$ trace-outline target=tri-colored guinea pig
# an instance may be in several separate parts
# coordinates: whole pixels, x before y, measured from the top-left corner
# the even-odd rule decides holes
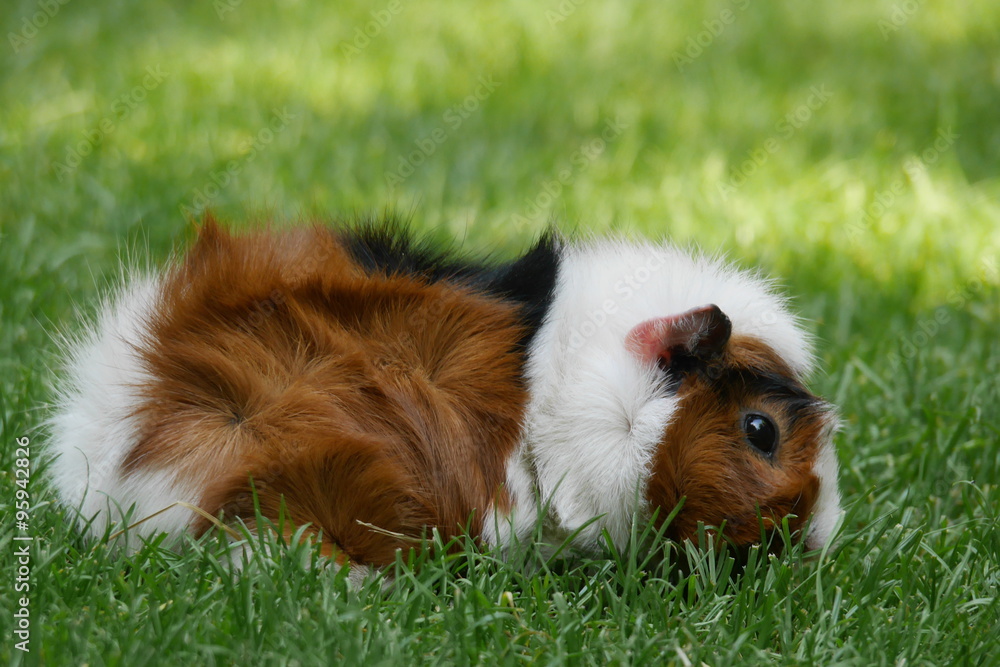
[[[665,533],[677,541],[695,536],[699,522],[722,528],[736,544],[752,544],[789,514],[795,531],[811,517],[805,543],[814,548],[828,541],[840,511],[835,450],[836,412],[802,386],[812,364],[808,339],[767,281],[708,257],[690,254],[668,245],[620,240],[567,241],[548,234],[512,263],[476,263],[419,242],[393,221],[230,234],[209,219],[186,255],[161,271],[132,275],[101,307],[92,325],[70,345],[51,428],[51,474],[62,500],[98,537],[111,527],[153,516],[131,530],[131,538],[206,531],[213,523],[175,501],[183,501],[225,521],[241,520],[253,527],[257,504],[262,515],[275,520],[283,503],[290,530],[306,523],[331,558],[379,567],[433,526],[446,537],[468,530],[488,546],[529,538],[542,520],[548,538],[594,549],[605,529],[618,546],[625,546],[634,518],[665,517],[684,500]]]

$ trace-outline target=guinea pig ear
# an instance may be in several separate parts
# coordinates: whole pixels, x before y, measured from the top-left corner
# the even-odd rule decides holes
[[[667,368],[682,360],[707,362],[719,356],[725,348],[732,331],[731,322],[718,306],[710,304],[676,315],[649,319],[635,326],[626,337],[626,344],[629,350],[642,361],[659,364]]]

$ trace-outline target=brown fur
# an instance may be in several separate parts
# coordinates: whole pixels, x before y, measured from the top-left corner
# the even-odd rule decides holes
[[[289,522],[322,531],[328,554],[341,550],[354,562],[380,565],[393,561],[395,549],[412,543],[360,525],[359,520],[408,537],[419,538],[425,526],[437,527],[446,537],[458,533],[472,516],[472,532],[478,533],[483,512],[501,495],[505,461],[516,445],[526,395],[519,377],[517,314],[513,306],[446,283],[428,284],[408,276],[368,276],[352,262],[332,233],[322,227],[232,237],[209,220],[184,262],[168,274],[142,355],[154,381],[144,388],[147,400],[140,412],[144,436],[126,459],[125,470],[169,468],[203,487],[202,505],[208,512],[253,521],[253,490],[264,516],[275,521],[283,501]]]
[[[686,502],[667,530],[668,536],[677,540],[694,538],[699,522],[715,527],[725,524],[725,535],[738,545],[761,541],[761,522],[766,530],[776,527],[787,514],[797,515],[789,521],[791,530],[798,530],[810,514],[819,490],[819,481],[811,470],[820,438],[829,417],[824,403],[806,394],[788,367],[772,349],[752,337],[732,336],[724,354],[705,368],[686,376],[678,391],[683,401],[680,414],[668,428],[655,455],[647,496],[653,507],[661,507],[660,521],[665,518],[683,496]],[[768,413],[780,430],[780,443],[772,461],[753,449],[744,439],[741,421],[747,411]],[[734,380],[742,372],[780,377],[800,400],[791,400],[783,393],[759,395]]]

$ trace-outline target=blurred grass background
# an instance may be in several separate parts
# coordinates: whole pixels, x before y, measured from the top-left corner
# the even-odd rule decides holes
[[[653,2],[336,2],[58,2],[7,0],[0,9],[5,40],[0,49],[0,385],[4,452],[18,435],[37,433],[56,350],[49,332],[70,329],[116,274],[122,249],[157,263],[190,236],[189,218],[207,207],[235,224],[267,216],[286,224],[388,208],[411,214],[417,226],[481,252],[515,253],[554,218],[564,230],[663,237],[727,252],[734,260],[779,276],[816,334],[823,368],[814,388],[842,404],[846,427],[840,442],[845,497],[857,506],[859,528],[887,515],[911,531],[946,529],[957,522],[977,520],[979,571],[996,571],[995,509],[999,505],[998,262],[1000,255],[1000,7],[991,1],[755,2],[748,0]],[[986,509],[970,508],[958,486],[976,482]],[[987,594],[989,582],[979,581],[967,601]],[[609,121],[621,130],[601,139]],[[58,531],[56,517],[38,530]]]

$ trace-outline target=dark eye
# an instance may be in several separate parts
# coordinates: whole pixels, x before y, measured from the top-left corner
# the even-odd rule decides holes
[[[777,429],[772,420],[763,414],[755,413],[748,413],[743,420],[743,428],[746,438],[750,445],[765,454],[769,455],[773,453],[777,445],[778,439]]]

